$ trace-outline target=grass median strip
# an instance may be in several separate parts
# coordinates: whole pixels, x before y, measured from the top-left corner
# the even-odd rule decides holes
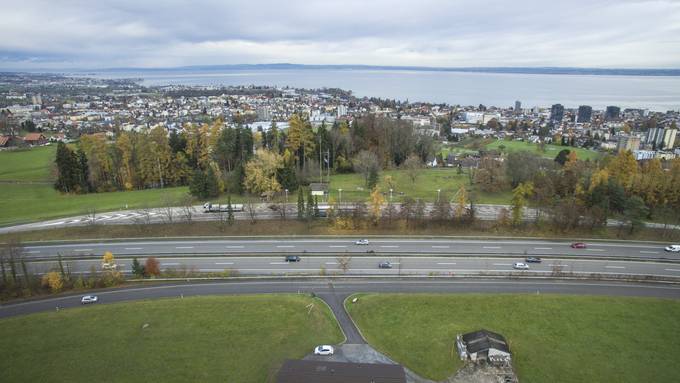
[[[191,381],[262,382],[273,376],[284,359],[302,357],[319,344],[332,344],[342,341],[342,335],[329,309],[321,301],[300,295],[261,295],[255,296],[201,297],[158,300],[90,306],[0,320],[0,382],[48,381],[185,382]]]
[[[520,382],[626,382],[677,381],[680,376],[680,366],[676,361],[680,346],[680,301],[648,298],[549,295],[411,294],[370,294],[360,296],[357,303],[347,303],[348,310],[370,344],[423,376],[437,380],[445,379],[461,366],[453,345],[456,334],[483,328],[501,333],[509,340]]]

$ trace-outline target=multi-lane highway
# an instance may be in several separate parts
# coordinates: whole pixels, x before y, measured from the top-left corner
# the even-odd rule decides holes
[[[70,271],[75,274],[84,274],[101,269],[101,257],[106,250],[115,254],[118,270],[130,273],[132,258],[158,257],[162,270],[168,270],[218,273],[226,271],[243,275],[315,275],[324,274],[373,275],[461,275],[511,273],[527,275],[564,274],[595,274],[608,275],[621,274],[670,278],[680,278],[680,255],[664,252],[663,246],[640,243],[589,243],[585,249],[572,249],[569,243],[555,241],[418,239],[399,239],[393,238],[371,239],[369,245],[356,245],[353,239],[332,239],[230,240],[192,240],[112,242],[98,243],[66,243],[25,246],[25,256],[29,261],[30,272],[41,274],[57,267],[57,254],[61,255]],[[530,263],[530,270],[520,271],[513,269],[514,262],[523,262],[527,256],[542,257],[542,263]],[[300,255],[300,262],[286,262],[285,255]],[[378,264],[384,261],[390,262],[393,268],[379,268]]]

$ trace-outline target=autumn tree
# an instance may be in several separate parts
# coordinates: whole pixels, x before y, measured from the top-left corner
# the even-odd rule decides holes
[[[455,217],[459,219],[463,219],[465,215],[467,210],[468,198],[468,194],[464,185],[461,185],[457,193],[456,198],[457,203],[455,209]]]
[[[105,264],[109,264],[109,265],[114,263],[114,256],[112,252],[108,251],[106,251],[103,256],[103,258],[102,262]]]
[[[633,180],[634,180],[638,173],[638,165],[634,157],[630,151],[621,151],[608,163],[607,169],[609,176],[621,185],[627,190],[631,188]]]
[[[370,195],[369,204],[370,210],[369,208],[371,218],[373,221],[373,223],[377,225],[380,220],[382,207],[385,202],[385,200],[381,192],[379,187],[376,186],[373,190]]]
[[[523,210],[527,203],[527,198],[533,194],[533,185],[530,181],[526,183],[520,183],[513,191],[513,195],[511,204],[512,214],[512,223],[516,226],[521,224],[523,216]]]
[[[423,164],[419,156],[412,154],[406,159],[402,165],[402,168],[405,169],[408,176],[412,183],[415,184],[416,181],[421,172],[422,172]]]
[[[56,293],[60,292],[64,286],[64,282],[60,273],[56,271],[51,271],[43,276],[42,282],[43,286],[48,287],[52,293]]]
[[[144,269],[144,271],[146,276],[159,276],[160,274],[160,264],[158,260],[154,257],[148,257],[145,262]]]
[[[269,201],[275,193],[281,191],[281,186],[278,181],[277,176],[278,170],[284,168],[282,156],[275,152],[263,149],[257,152],[256,156],[246,164],[246,175],[244,183],[245,188],[250,192],[260,195],[265,195]]]
[[[310,157],[313,153],[314,149],[314,134],[311,125],[308,120],[297,113],[295,113],[290,117],[289,122],[288,135],[286,143],[286,146],[292,150],[293,152],[298,154],[300,168],[304,168],[305,159]]]

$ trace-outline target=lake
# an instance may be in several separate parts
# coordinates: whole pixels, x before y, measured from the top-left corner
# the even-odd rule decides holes
[[[574,108],[580,105],[589,105],[596,109],[603,109],[609,105],[616,105],[622,108],[645,108],[656,111],[680,110],[680,76],[624,76],[590,75],[521,74],[395,70],[317,69],[287,69],[281,70],[257,69],[253,70],[168,70],[109,72],[94,73],[95,77],[118,78],[143,78],[143,85],[260,85],[308,88],[334,87],[352,91],[355,95],[403,100],[466,105],[513,106],[515,100],[521,101],[524,108],[549,106],[559,102],[569,108]]]

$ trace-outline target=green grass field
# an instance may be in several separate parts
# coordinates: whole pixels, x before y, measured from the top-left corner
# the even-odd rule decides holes
[[[517,151],[529,151],[540,155],[545,158],[554,159],[561,150],[567,149],[571,151],[575,151],[578,159],[583,160],[591,159],[591,161],[600,157],[602,153],[596,151],[580,148],[568,147],[556,145],[548,144],[545,145],[545,152],[539,151],[538,145],[532,143],[520,141],[515,141],[497,140],[486,145],[486,150],[498,150],[501,145],[505,146],[504,151],[508,152]]]
[[[13,151],[4,151],[0,152],[0,181],[44,181],[49,182],[53,180],[52,170],[56,152],[56,146],[52,145],[45,147],[39,147],[30,149]]]
[[[415,199],[421,198],[428,202],[434,202],[437,197],[437,190],[441,188],[441,195],[448,195],[449,198],[453,198],[463,184],[469,190],[469,181],[467,173],[458,174],[454,168],[434,169],[422,169],[414,184],[405,171],[397,170],[389,170],[381,172],[379,186],[381,190],[388,193],[385,201],[389,201],[389,187],[385,181],[385,176],[391,176],[394,182],[393,201],[398,202],[402,197],[409,196]],[[339,197],[338,189],[342,188],[342,202],[357,201],[368,201],[370,191],[365,188],[363,177],[359,174],[339,174],[331,176],[330,193],[331,197],[338,201]],[[511,192],[505,193],[479,193],[477,203],[498,203],[502,204],[509,203],[511,196]],[[404,196],[400,196],[399,192],[404,192]]]
[[[285,295],[199,297],[180,299],[165,299],[106,305],[96,305],[0,320],[0,382],[264,382],[275,375],[283,360],[301,358],[319,344],[339,343],[343,337],[329,309],[320,301],[305,296]],[[311,303],[315,304],[310,312],[306,306]],[[146,322],[149,328],[141,329]]]
[[[484,328],[501,333],[508,339],[513,355],[513,362],[521,382],[640,382],[680,382],[680,365],[676,362],[680,349],[680,302],[675,300],[613,297],[545,295],[420,295],[372,294],[361,296],[357,304],[348,303],[348,310],[369,342],[378,349],[420,374],[431,379],[441,380],[453,374],[461,365],[456,353],[454,344],[456,334]]]

